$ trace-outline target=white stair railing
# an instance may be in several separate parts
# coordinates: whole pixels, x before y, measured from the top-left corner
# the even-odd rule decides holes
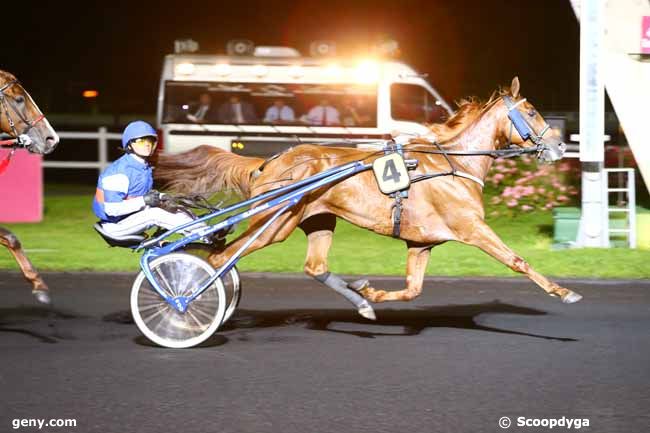
[[[612,234],[618,234],[622,233],[627,235],[628,243],[629,248],[636,248],[636,222],[635,181],[635,170],[632,168],[608,168],[604,170],[607,180],[606,184],[607,192],[605,195],[609,203],[609,193],[614,192],[627,194],[626,207],[618,206],[610,207],[607,202],[608,216],[608,237]],[[611,220],[608,215],[612,213],[627,213],[627,224],[626,228],[611,228]],[[626,187],[621,187],[609,188],[609,173],[621,173],[626,175],[625,183]]]

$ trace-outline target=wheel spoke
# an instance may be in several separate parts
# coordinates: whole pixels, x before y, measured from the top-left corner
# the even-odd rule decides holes
[[[173,287],[168,281],[166,277],[159,267],[154,269],[154,270],[159,276],[163,283],[164,284],[158,284],[168,297],[175,297],[175,295]]]

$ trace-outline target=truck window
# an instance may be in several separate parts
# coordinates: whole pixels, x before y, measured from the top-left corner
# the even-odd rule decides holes
[[[425,88],[419,85],[410,84],[394,83],[390,87],[391,97],[391,115],[393,119],[421,123],[441,123],[445,121],[447,117],[447,113],[438,100]]]
[[[376,127],[377,99],[377,86],[334,84],[234,83],[166,81],[165,86],[163,118],[162,123],[241,124],[304,125],[363,127]]]

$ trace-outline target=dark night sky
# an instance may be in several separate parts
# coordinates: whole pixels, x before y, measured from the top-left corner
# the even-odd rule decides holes
[[[336,40],[340,51],[352,51],[372,43],[382,36],[389,36],[399,41],[403,60],[429,75],[429,80],[450,102],[470,94],[485,98],[499,85],[508,83],[514,75],[519,75],[523,93],[541,110],[576,110],[578,103],[579,28],[568,0],[423,1],[253,1],[126,2],[109,0],[101,2],[22,2],[7,2],[3,6],[3,40],[0,56],[0,68],[16,73],[44,110],[59,112],[74,109],[83,86],[96,86],[101,92],[99,103],[103,111],[153,112],[163,54],[173,52],[173,39],[190,37],[198,41],[205,52],[223,51],[228,39],[247,38],[259,45],[290,45],[307,54],[309,42],[318,39]],[[8,17],[13,17],[14,23],[7,26]]]

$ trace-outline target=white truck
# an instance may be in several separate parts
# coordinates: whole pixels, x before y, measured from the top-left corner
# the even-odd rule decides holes
[[[404,63],[393,61],[334,57],[328,58],[302,57],[295,49],[284,47],[256,47],[254,52],[247,56],[187,54],[170,54],[165,57],[159,89],[157,121],[163,152],[183,152],[204,143],[244,155],[269,156],[298,143],[345,143],[350,146],[360,146],[373,140],[387,138],[392,131],[419,134],[427,134],[426,124],[445,121],[452,112],[451,107],[421,75]]]

